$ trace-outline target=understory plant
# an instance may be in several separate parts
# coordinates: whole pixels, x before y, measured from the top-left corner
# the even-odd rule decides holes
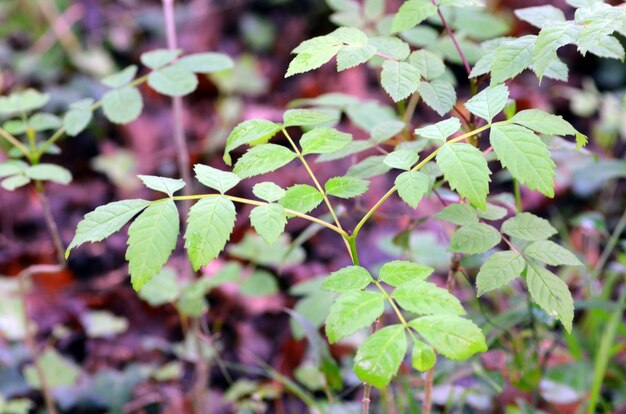
[[[354,371],[363,384],[362,412],[369,412],[372,386],[383,390],[394,378],[407,355],[413,368],[425,374],[424,412],[429,412],[433,370],[439,358],[462,361],[488,349],[482,329],[466,316],[466,311],[450,284],[441,288],[431,277],[434,269],[421,263],[394,259],[375,272],[362,266],[359,254],[362,232],[371,225],[383,203],[397,196],[411,209],[419,211],[421,200],[444,193],[458,201],[444,207],[434,218],[454,225],[448,247],[457,271],[462,256],[473,256],[482,263],[475,279],[478,297],[519,280],[523,281],[533,302],[569,333],[574,319],[574,301],[566,283],[553,270],[559,266],[582,266],[576,255],[550,239],[558,233],[549,221],[522,209],[522,188],[554,198],[557,169],[550,150],[578,151],[587,144],[587,138],[560,116],[535,108],[517,111],[507,83],[529,68],[541,82],[568,80],[568,66],[556,55],[559,48],[572,44],[583,54],[623,60],[624,51],[615,33],[626,35],[626,8],[591,0],[569,0],[576,17],[568,21],[562,11],[551,5],[516,10],[516,17],[538,28],[537,35],[507,37],[508,26],[484,27],[493,17],[479,0],[408,0],[393,14],[383,0],[329,0],[338,30],[300,43],[286,73],[286,78],[314,70],[335,59],[338,72],[366,64],[380,77],[381,87],[396,105],[360,101],[349,95],[333,93],[293,103],[298,108],[286,109],[281,120],[249,119],[236,126],[227,138],[223,161],[233,169],[195,164],[195,178],[206,190],[188,196],[175,194],[192,183],[173,178],[144,175],[138,178],[161,197],[116,201],[97,208],[82,219],[65,254],[87,242],[99,242],[129,224],[127,258],[132,287],[140,292],[164,267],[176,247],[182,226],[176,202],[193,201],[184,230],[184,248],[196,272],[219,256],[229,241],[238,219],[238,206],[249,206],[249,223],[268,245],[280,239],[289,220],[305,220],[336,234],[348,266],[333,270],[320,287],[336,295],[323,325],[327,339],[332,345],[368,327],[371,331],[355,352]],[[223,69],[227,60],[203,54],[179,58],[175,51],[155,51],[142,55],[142,61],[152,72],[137,79],[134,66],[102,81],[112,89],[98,102],[87,100],[74,104],[61,122],[46,114],[26,115],[46,103],[42,95],[30,90],[3,99],[1,112],[20,115],[1,133],[14,147],[11,154],[25,157],[29,163],[15,159],[2,164],[3,187],[13,189],[35,180],[70,181],[65,170],[38,162],[65,132],[74,136],[86,126],[94,110],[101,107],[112,122],[127,123],[138,117],[142,100],[135,86],[145,81],[158,92],[178,96],[192,92],[197,82],[194,73]],[[295,161],[305,169],[310,180],[283,188],[277,183],[256,178],[281,169],[288,170]],[[391,183],[388,190],[362,214],[351,201],[368,193],[372,179]],[[345,174],[322,181],[319,172],[324,162],[352,161]],[[340,129],[342,114],[369,137],[359,140]],[[442,120],[426,125],[414,125],[416,111],[427,113],[432,109]],[[231,195],[241,181],[255,179],[251,198]],[[37,141],[35,132],[49,129],[50,123],[62,127],[42,144]],[[505,177],[494,196],[491,190],[492,170]],[[516,207],[511,211],[501,197],[508,186]],[[26,133],[28,144],[13,136]],[[458,80],[453,69],[467,72]],[[346,218],[357,224],[346,228]]]

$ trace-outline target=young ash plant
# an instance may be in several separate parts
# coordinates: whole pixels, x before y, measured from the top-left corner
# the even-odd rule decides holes
[[[588,140],[562,117],[534,108],[515,113],[506,83],[529,67],[539,78],[567,79],[567,65],[557,57],[558,48],[573,43],[581,53],[623,59],[624,51],[613,33],[625,34],[626,9],[591,0],[568,0],[576,8],[575,19],[568,22],[559,8],[544,6],[517,10],[516,16],[540,28],[539,34],[520,37],[495,37],[506,34],[506,28],[493,32],[488,40],[475,35],[479,30],[463,16],[480,16],[472,21],[483,22],[491,17],[478,0],[407,0],[396,13],[388,14],[384,1],[367,0],[362,7],[356,1],[328,1],[337,10],[332,20],[342,26],[328,35],[312,38],[297,46],[286,77],[317,69],[335,58],[338,72],[368,63],[380,76],[381,86],[400,109],[374,102],[361,102],[351,96],[330,94],[297,103],[304,108],[286,110],[280,123],[258,118],[241,122],[227,138],[224,161],[234,167],[229,172],[198,163],[194,169],[196,178],[208,191],[190,197],[174,194],[190,183],[164,177],[140,176],[145,185],[163,196],[154,200],[121,200],[99,207],[81,221],[66,254],[83,243],[103,240],[130,222],[127,255],[132,286],[138,291],[163,269],[176,245],[181,227],[176,201],[197,200],[189,212],[183,245],[195,270],[217,258],[229,240],[237,219],[237,204],[254,206],[249,215],[251,225],[269,245],[279,238],[289,220],[305,219],[335,233],[344,242],[351,265],[335,271],[324,280],[321,288],[337,294],[324,324],[328,341],[333,344],[368,326],[377,327],[357,349],[353,367],[360,381],[382,389],[391,382],[408,353],[413,367],[420,372],[431,370],[440,356],[460,361],[487,350],[485,337],[453,294],[429,280],[434,269],[408,261],[386,262],[376,275],[360,265],[358,247],[360,232],[386,201],[397,194],[410,208],[419,209],[420,201],[445,184],[462,200],[446,207],[435,218],[457,225],[448,249],[457,255],[480,255],[492,251],[476,275],[478,296],[502,287],[519,278],[525,282],[532,301],[571,332],[574,315],[573,299],[566,283],[549,269],[553,267],[582,265],[572,253],[549,239],[557,233],[548,221],[520,209],[512,216],[489,197],[492,173],[487,162],[495,159],[510,174],[520,207],[519,185],[553,198],[556,169],[548,143],[552,136],[572,137],[580,149]],[[63,120],[65,130],[74,134],[82,129],[99,105],[113,122],[129,122],[141,111],[141,100],[135,85],[144,80],[158,92],[172,95],[189,93],[195,86],[194,72],[207,72],[213,67],[192,56],[167,64],[176,57],[160,51],[141,59],[154,72],[135,80],[133,67],[104,82],[113,89],[98,103],[77,103]],[[371,178],[392,172],[396,184],[368,209],[352,230],[343,227],[337,205],[367,194]],[[269,180],[255,185],[250,199],[228,193],[242,181],[288,167],[295,162],[303,164],[311,180],[284,188]],[[314,172],[318,163],[350,157],[378,146],[387,154],[364,157],[341,175],[322,182]],[[459,102],[460,89],[446,62],[467,66],[473,91],[469,98]],[[413,114],[421,100],[442,117],[442,121],[413,129]],[[370,136],[360,141],[336,128],[341,113]],[[46,145],[26,147],[25,154],[46,152],[57,139]],[[15,176],[31,177],[27,167],[14,160]],[[328,220],[310,213],[323,204],[330,215]],[[369,387],[365,387],[364,411],[369,404]],[[242,147],[248,147],[243,155],[235,157]],[[499,229],[492,223],[505,220]],[[381,323],[388,310],[391,316]],[[480,47],[474,40],[485,40]],[[448,115],[454,109],[459,116]]]

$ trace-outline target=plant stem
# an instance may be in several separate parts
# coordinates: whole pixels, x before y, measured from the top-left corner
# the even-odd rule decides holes
[[[59,230],[51,210],[48,199],[45,193],[44,185],[38,180],[35,185],[36,187],[36,192],[42,207],[44,218],[53,242],[58,261],[60,265],[65,266],[65,262],[64,249]]]
[[[333,207],[324,189],[319,182],[316,177],[305,158],[285,128],[283,128],[282,131],[286,137],[313,181],[318,190],[322,195],[325,203],[338,228],[343,229]]]
[[[30,150],[24,145],[15,137],[2,128],[0,128],[0,136],[1,136],[14,146],[18,148],[27,158],[30,157]]]
[[[518,180],[514,179],[513,178],[514,192],[516,211],[517,213],[521,213],[523,210],[523,208],[521,196],[521,190],[520,185]]]
[[[430,414],[432,409],[432,393],[434,374],[434,367],[426,372],[424,383],[424,398],[422,406],[422,414]]]
[[[261,206],[270,204],[266,202],[221,194],[198,194],[200,195],[180,196],[175,196],[171,198],[176,201],[195,200],[212,197],[224,197],[234,202],[250,205]],[[318,224],[327,228],[341,235],[344,239],[349,237],[347,233],[343,230],[330,223],[297,211],[285,208],[285,212],[291,215],[293,215]],[[163,199],[154,200],[153,203],[169,200],[169,198],[161,198]]]
[[[28,296],[26,280],[35,274],[48,273],[56,273],[63,270],[63,266],[57,265],[34,265],[28,267],[18,274],[18,291],[22,307],[22,322],[24,326],[25,334],[25,343],[32,359],[35,370],[40,386],[48,414],[58,414],[55,406],[53,397],[43,370],[37,349],[36,340],[34,332],[34,328],[28,315],[28,311],[27,298]]]
[[[365,215],[356,226],[352,234],[355,238],[363,226],[372,216],[385,202],[388,199],[397,191],[397,187],[393,186]],[[506,120],[489,124],[479,128],[447,141],[444,145],[455,143],[467,139],[488,129],[495,125],[508,123]],[[435,150],[410,170],[413,172],[420,170],[425,165],[433,159],[443,147],[443,145]]]
[[[181,96],[176,96],[172,98],[173,124],[174,140],[177,156],[179,173],[182,179],[187,183],[191,183],[191,175],[189,167],[190,158],[189,157],[189,152],[185,136],[183,118],[183,102]],[[174,0],[162,0],[164,20],[165,20],[167,43],[170,50],[178,50],[175,21],[174,6]],[[186,185],[182,190],[184,195],[189,195],[191,187]],[[191,205],[186,201],[183,216],[186,216]]]
[[[466,70],[469,76],[471,72],[471,68],[468,61],[457,40],[452,30],[448,24],[442,13],[440,8],[436,0],[431,0],[432,4],[436,6],[438,15],[443,25],[451,39],[457,51]]]
[[[604,249],[598,262],[595,267],[591,276],[591,279],[597,279],[604,268],[608,260],[616,246],[619,241],[621,235],[626,227],[626,209],[618,221],[618,222],[607,244]]]
[[[296,153],[297,156],[307,171],[319,192],[322,194],[324,201],[338,229],[345,233],[340,222],[336,213],[328,197],[324,188],[322,187],[314,173],[310,167],[304,156],[287,131],[286,128],[282,128],[282,131],[285,136]],[[349,245],[347,239],[346,241],[344,237],[344,242],[349,251],[352,258],[354,261],[354,256],[352,250]]]

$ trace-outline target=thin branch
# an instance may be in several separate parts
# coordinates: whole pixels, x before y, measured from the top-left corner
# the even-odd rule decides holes
[[[189,166],[189,151],[185,137],[183,118],[183,104],[182,97],[177,96],[172,98],[173,122],[173,133],[178,163],[178,167],[181,178],[187,183],[191,183],[191,174]],[[174,0],[162,0],[164,18],[165,22],[168,48],[172,50],[178,49],[175,21],[174,6]],[[190,187],[186,186],[183,190],[184,195],[190,195]],[[187,215],[189,208],[188,202],[184,209],[184,216]]]
[[[466,70],[469,76],[471,72],[471,68],[468,61],[457,40],[451,28],[443,15],[439,6],[435,0],[431,0],[432,4],[436,6],[438,15],[443,25],[451,39],[457,51]]]
[[[58,414],[56,409],[53,397],[42,367],[37,348],[36,340],[34,332],[34,328],[28,315],[28,309],[27,300],[28,292],[26,280],[31,278],[34,274],[55,273],[62,271],[64,267],[60,265],[34,265],[28,267],[18,274],[18,291],[22,307],[22,321],[25,331],[25,343],[32,360],[47,410],[49,414]]]
[[[397,191],[397,187],[393,186],[366,214],[356,226],[352,234],[355,238],[363,226],[382,205]],[[493,125],[504,124],[508,123],[508,121],[501,121],[490,124],[484,126],[447,141],[444,145],[455,143],[470,138],[492,127]],[[410,170],[413,172],[420,170],[425,165],[433,159],[443,147],[443,145],[435,150],[414,167]]]
[[[24,145],[15,137],[2,128],[0,128],[0,136],[1,136],[14,146],[18,148],[26,157],[30,157],[30,152],[28,148]]]

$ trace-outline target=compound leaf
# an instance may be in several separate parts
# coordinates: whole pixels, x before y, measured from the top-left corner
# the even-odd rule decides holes
[[[330,274],[321,285],[323,290],[338,292],[346,292],[363,289],[371,283],[372,277],[366,269],[360,266],[348,266]]]
[[[469,320],[453,315],[432,315],[418,318],[409,322],[409,325],[417,331],[428,343],[434,347],[437,352],[452,360],[464,360],[478,352],[483,352],[487,350],[485,338],[479,327]]]
[[[69,257],[71,249],[79,246],[86,242],[98,242],[108,237],[119,230],[136,215],[150,204],[149,201],[138,199],[132,199],[114,202],[99,207],[87,214],[78,224],[75,235],[72,241],[69,245],[65,253],[65,258]]]
[[[326,320],[325,328],[330,344],[335,343],[344,338],[372,324],[384,311],[384,296],[378,293],[363,291],[352,291],[343,294],[336,299],[334,304],[330,308],[329,314]]]
[[[284,231],[285,226],[287,223],[286,214],[284,208],[278,204],[271,203],[269,204],[256,207],[250,212],[250,220],[252,225],[256,231],[267,244],[273,244],[280,236]]]
[[[496,252],[489,257],[480,270],[477,276],[476,285],[477,283],[478,297],[487,292],[503,287],[515,278],[519,277],[524,269],[526,263],[522,255],[513,251]]]
[[[125,258],[129,263],[132,287],[137,291],[155,275],[160,272],[175,247],[179,231],[179,217],[175,202],[168,199],[148,206],[130,226],[129,231],[128,247]]]
[[[201,267],[206,265],[212,260],[216,258],[223,249],[231,234],[235,224],[236,216],[235,208],[232,202],[225,197],[220,196],[216,197],[211,197],[202,199],[192,206],[189,212],[188,225],[185,235],[185,249],[187,250],[191,263],[196,271]]]
[[[407,350],[407,345],[406,334],[403,326],[398,324],[385,327],[376,332],[367,339],[357,350],[354,362],[354,370],[359,379],[381,389],[387,386],[396,374]]]
[[[532,131],[524,127],[516,125],[493,125],[490,134],[490,141],[495,153],[503,166],[507,168],[514,178],[532,190],[536,190],[549,197],[554,197],[554,179],[556,166],[553,162],[546,144]]]
[[[451,188],[456,191],[463,197],[469,200],[472,205],[483,210],[486,208],[486,198],[489,190],[490,174],[491,174],[486,161],[481,151],[471,145],[463,143],[446,144],[442,147],[437,155],[436,160]]]

